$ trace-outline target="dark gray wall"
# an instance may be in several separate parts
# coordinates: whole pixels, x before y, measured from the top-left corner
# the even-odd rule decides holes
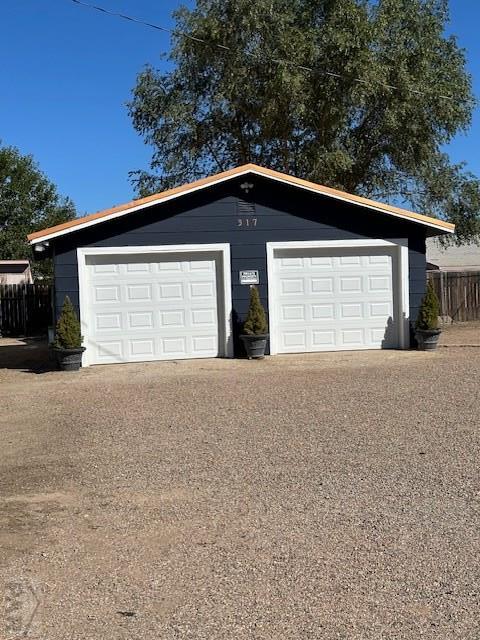
[[[425,287],[425,227],[291,187],[252,175],[246,180],[255,186],[246,196],[240,187],[245,178],[237,179],[182,198],[76,232],[55,241],[53,246],[55,262],[56,309],[57,315],[65,297],[68,294],[78,310],[78,285],[76,247],[134,246],[228,242],[231,246],[232,270],[232,292],[235,332],[245,315],[248,305],[249,287],[238,283],[238,270],[258,269],[260,273],[260,295],[268,312],[266,261],[266,242],[375,238],[380,239],[409,238],[410,320],[414,322]],[[238,226],[238,219],[257,218],[256,226]],[[254,206],[256,213],[247,213],[250,206]]]

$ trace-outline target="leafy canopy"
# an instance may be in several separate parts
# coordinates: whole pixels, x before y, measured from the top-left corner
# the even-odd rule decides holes
[[[173,68],[165,73],[148,66],[139,74],[129,109],[135,129],[153,149],[150,172],[131,172],[140,195],[169,188],[249,161],[354,193],[405,204],[458,224],[458,241],[479,235],[480,181],[450,161],[442,149],[457,133],[468,129],[474,105],[470,78],[465,67],[465,55],[453,36],[444,36],[449,14],[447,0],[211,0],[198,0],[194,9],[182,8],[175,13],[177,30],[206,41],[208,46],[176,34],[169,58]],[[300,69],[288,61],[312,67],[313,73]],[[215,44],[231,48],[222,52]],[[341,74],[340,79],[325,73]]]
[[[76,214],[74,205],[69,199],[61,198],[58,194],[56,188],[41,171],[31,156],[22,155],[15,147],[0,147],[0,259],[32,259],[32,253],[26,237],[29,233],[73,219]],[[32,264],[35,275],[41,275],[47,278],[51,277],[52,270],[51,261],[46,260]]]
[[[244,334],[251,335],[263,335],[268,333],[268,327],[264,308],[262,306],[258,290],[255,286],[251,286],[250,291],[250,296],[249,307],[246,319],[243,326]]]
[[[68,296],[66,296],[63,305],[62,310],[57,322],[55,338],[53,347],[65,349],[73,349],[81,347],[83,339],[81,335],[81,330],[78,318],[74,308]]]
[[[431,281],[429,279],[426,292],[422,300],[416,322],[416,328],[422,330],[438,329],[438,318],[440,311],[439,301]]]

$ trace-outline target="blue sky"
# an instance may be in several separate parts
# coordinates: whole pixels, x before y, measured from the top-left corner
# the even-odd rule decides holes
[[[0,6],[0,88],[0,138],[4,144],[15,145],[24,153],[32,154],[45,172],[58,186],[61,193],[74,199],[80,215],[127,201],[135,195],[128,177],[129,170],[148,167],[150,151],[133,129],[125,107],[138,72],[145,63],[161,66],[160,53],[169,51],[169,35],[142,27],[77,6],[68,0],[15,0]],[[467,50],[470,71],[474,79],[475,95],[480,95],[480,40],[477,33],[480,20],[480,3],[475,0],[450,0],[452,22],[449,31],[457,35],[461,46]],[[167,26],[173,26],[171,12],[180,4],[179,0],[98,0],[97,4]],[[450,146],[449,151],[455,162],[466,161],[470,170],[480,176],[480,109],[477,110],[469,133],[459,136]]]

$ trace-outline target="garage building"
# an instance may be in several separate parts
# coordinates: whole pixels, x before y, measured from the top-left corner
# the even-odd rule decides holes
[[[57,317],[67,294],[79,312],[86,350],[82,365],[203,357],[231,357],[242,354],[238,338],[248,305],[249,285],[258,281],[258,288],[269,318],[271,354],[410,347],[412,328],[425,287],[426,275],[425,238],[454,232],[453,224],[329,188],[251,164],[31,234],[29,238],[37,257],[53,256],[55,268],[55,312]]]

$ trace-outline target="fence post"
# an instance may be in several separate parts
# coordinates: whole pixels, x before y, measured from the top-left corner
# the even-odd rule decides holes
[[[440,272],[440,290],[441,310],[441,316],[444,316],[445,314],[444,292],[444,290],[443,272],[441,270]]]
[[[27,285],[23,285],[22,289],[23,299],[23,329],[24,335],[26,338],[27,334]]]

